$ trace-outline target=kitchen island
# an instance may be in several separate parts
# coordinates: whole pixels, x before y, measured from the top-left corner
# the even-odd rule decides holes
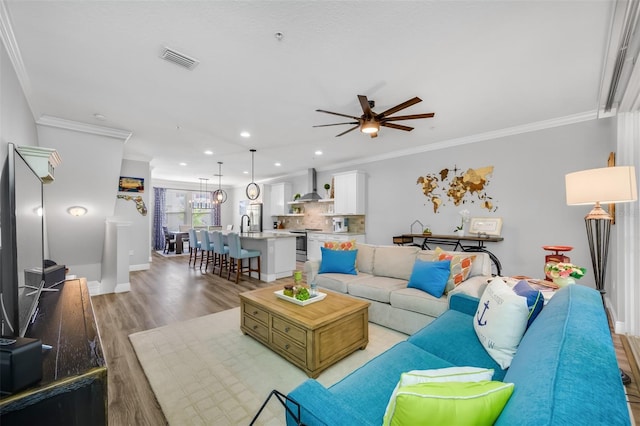
[[[296,268],[296,236],[287,232],[250,232],[239,234],[242,248],[250,250],[259,250],[261,253],[261,280],[267,282],[271,282],[277,279],[292,276],[293,272]]]

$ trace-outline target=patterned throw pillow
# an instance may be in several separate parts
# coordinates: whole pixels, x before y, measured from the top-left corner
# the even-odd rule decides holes
[[[356,249],[356,239],[346,241],[327,241],[324,243],[324,247],[331,250],[336,250],[347,251]]]
[[[456,254],[454,255],[446,252],[439,247],[437,247],[434,254],[433,260],[436,261],[450,260],[451,263],[450,268],[450,273],[445,290],[445,292],[448,292],[467,279],[471,270],[472,264],[476,257],[475,255],[466,255]]]

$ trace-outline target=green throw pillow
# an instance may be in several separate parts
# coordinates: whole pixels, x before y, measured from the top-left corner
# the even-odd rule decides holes
[[[491,425],[496,421],[513,392],[514,384],[495,381],[481,381],[477,382],[431,382],[399,387],[395,399],[388,409],[384,419],[384,426],[428,425]]]

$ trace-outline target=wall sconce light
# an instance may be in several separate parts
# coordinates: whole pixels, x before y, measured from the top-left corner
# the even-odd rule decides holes
[[[87,209],[85,207],[79,206],[72,206],[67,209],[67,212],[71,215],[76,217],[85,215],[87,213]]]

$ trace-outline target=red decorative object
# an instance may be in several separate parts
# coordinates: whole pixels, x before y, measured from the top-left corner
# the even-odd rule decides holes
[[[567,252],[572,250],[574,248],[571,246],[542,246],[543,249],[549,251],[553,251],[554,253],[545,256],[545,265],[550,262],[555,263],[570,263],[570,258],[559,252]],[[550,281],[552,281],[551,277],[545,274],[546,278]]]

